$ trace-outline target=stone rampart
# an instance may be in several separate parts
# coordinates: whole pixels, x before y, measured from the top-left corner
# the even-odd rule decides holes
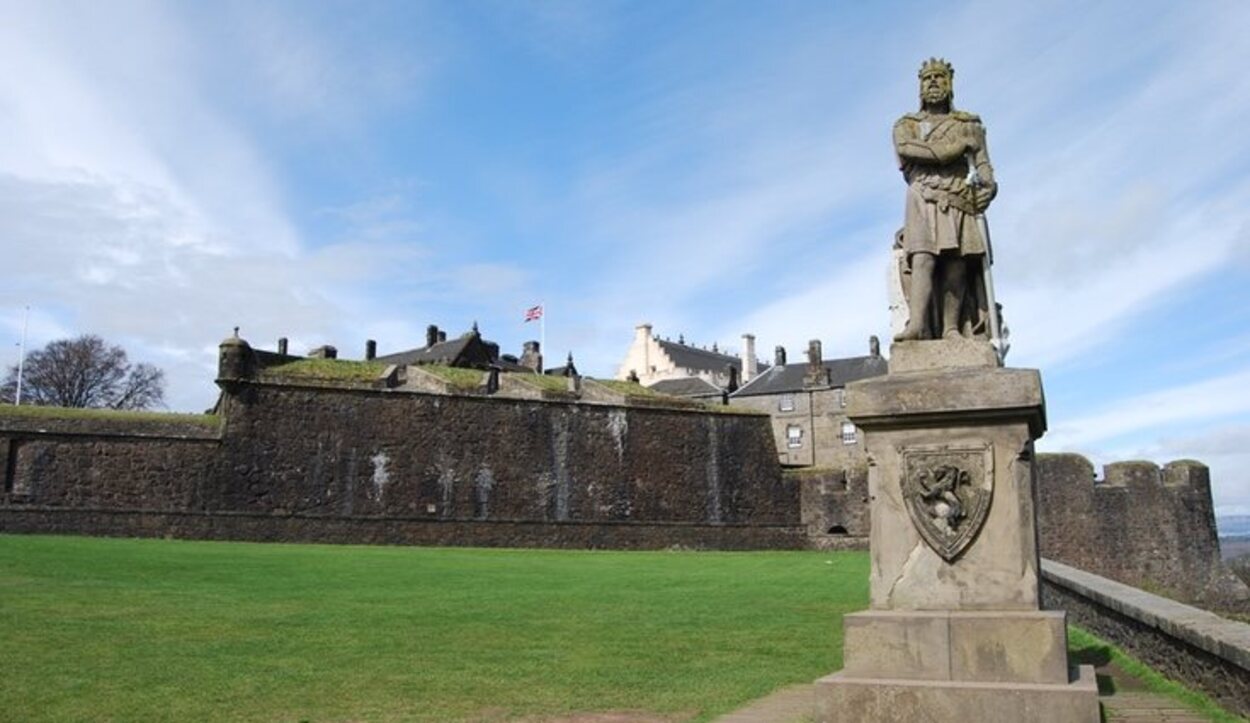
[[[1199,462],[1181,459],[1161,467],[1150,462],[1132,461],[1105,465],[1103,480],[1097,480],[1090,460],[1076,454],[1042,454],[1037,457],[1039,537],[1043,557],[1174,598],[1216,607],[1240,607],[1250,600],[1250,591],[1221,563],[1207,467]]]
[[[1044,608],[1066,610],[1070,621],[1117,645],[1166,675],[1203,691],[1228,709],[1243,715],[1250,715],[1250,626],[1045,558],[1042,562],[1042,596]]]
[[[868,482],[866,467],[836,468],[806,468],[785,470],[784,475],[798,486],[800,491],[801,519],[813,546],[822,549],[866,549],[870,527]]]
[[[35,424],[0,414],[0,448],[5,490],[0,502],[0,529],[16,531],[76,531],[89,534],[153,534],[240,539],[446,542],[462,534],[461,544],[519,544],[539,546],[706,547],[794,547],[800,545],[798,487],[780,476],[767,416],[648,406],[619,405],[237,380],[219,403],[220,430],[193,425],[139,428],[116,420],[56,420]],[[611,525],[596,533],[586,525]]]
[[[144,419],[109,418],[55,418],[0,415],[0,468],[3,472],[2,504],[38,504],[61,508],[84,507],[194,509],[202,508],[214,482],[221,447],[219,426]]]

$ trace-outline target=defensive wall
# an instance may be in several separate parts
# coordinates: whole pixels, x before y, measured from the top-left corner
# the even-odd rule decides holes
[[[1039,538],[1042,557],[1170,597],[1217,608],[1245,606],[1250,599],[1250,591],[1221,561],[1207,466],[1191,460],[1174,461],[1162,467],[1143,461],[1118,462],[1104,466],[1103,479],[1097,480],[1091,461],[1076,454],[1043,454],[1037,455]]]
[[[587,380],[557,390],[526,387],[517,375],[501,375],[492,387],[482,372],[482,387],[456,390],[432,375],[413,369],[368,383],[295,380],[257,374],[226,381],[216,416],[196,420],[32,417],[0,408],[0,531],[162,536],[220,539],[545,547],[762,549],[812,547],[824,549],[865,548],[870,525],[866,468],[779,470],[768,416],[625,394]],[[1038,455],[1039,529],[1042,556],[1155,592],[1216,608],[1244,607],[1250,591],[1220,562],[1207,467],[1187,460],[1160,467],[1143,461],[1110,464],[1099,482],[1088,459],[1066,455]]]
[[[4,472],[0,530],[115,535],[150,535],[222,539],[576,547],[658,548],[672,546],[723,548],[790,548],[803,546],[797,487],[779,471],[767,416],[666,407],[649,400],[609,403],[465,393],[452,394],[347,384],[327,385],[252,379],[230,381],[218,407],[218,424],[26,417],[0,413],[0,457]]]

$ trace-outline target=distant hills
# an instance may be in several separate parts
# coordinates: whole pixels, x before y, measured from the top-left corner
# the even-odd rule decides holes
[[[1230,516],[1217,516],[1216,521],[1220,539],[1233,538],[1245,538],[1250,539],[1250,515],[1232,515]]]

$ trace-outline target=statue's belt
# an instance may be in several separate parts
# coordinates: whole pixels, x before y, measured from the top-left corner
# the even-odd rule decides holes
[[[966,188],[959,192],[936,189],[920,184],[917,189],[924,202],[936,204],[938,209],[945,213],[952,207],[965,213],[975,215],[977,211],[973,200],[970,196],[972,191]]]

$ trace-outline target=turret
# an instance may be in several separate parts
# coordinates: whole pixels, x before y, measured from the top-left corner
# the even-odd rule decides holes
[[[255,370],[255,358],[249,344],[238,336],[238,327],[235,327],[233,335],[220,343],[219,351],[218,383],[243,381],[253,377]]]

